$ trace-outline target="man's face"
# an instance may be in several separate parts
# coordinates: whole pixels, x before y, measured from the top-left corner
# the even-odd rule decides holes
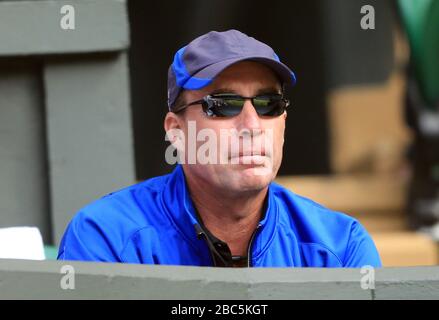
[[[219,158],[227,159],[227,163],[203,164],[198,163],[184,165],[185,174],[195,179],[200,179],[217,189],[236,194],[240,192],[262,190],[274,179],[281,164],[285,125],[286,112],[279,116],[273,117],[258,115],[249,98],[245,102],[241,113],[233,117],[208,117],[203,111],[201,105],[194,105],[189,107],[183,112],[173,116],[177,117],[180,129],[184,132],[186,139],[186,145],[190,144],[188,131],[190,122],[195,123],[197,133],[204,129],[209,129],[215,132],[218,142],[216,151]],[[198,100],[209,94],[218,93],[229,93],[247,97],[251,97],[262,94],[281,92],[281,86],[278,79],[270,68],[257,62],[243,61],[230,66],[217,76],[215,80],[208,86],[200,90],[192,91],[184,91],[184,101],[188,103]],[[220,144],[221,131],[228,132],[233,136],[237,132],[237,140],[241,141],[238,146],[231,147],[233,138],[227,141],[226,148]],[[242,143],[245,137],[250,138],[251,145]],[[197,151],[204,141],[197,141]],[[185,155],[186,163],[188,163],[188,154]],[[269,143],[268,148],[264,147],[265,143]],[[186,153],[190,150],[186,146]]]

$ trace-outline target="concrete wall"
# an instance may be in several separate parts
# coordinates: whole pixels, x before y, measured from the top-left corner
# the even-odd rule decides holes
[[[31,59],[0,59],[0,227],[30,225],[38,227],[44,235],[50,235],[49,194],[46,155],[47,151],[45,137],[44,104],[39,62]]]
[[[362,289],[362,280],[365,275],[360,269],[338,269],[290,268],[266,269],[260,268],[238,269],[162,266],[51,261],[0,260],[0,299],[361,299],[365,300],[378,299],[439,299],[439,267],[382,268],[375,271],[375,288]],[[74,272],[74,290],[60,288],[62,283],[67,283],[65,275],[73,275],[70,271],[61,271],[64,265],[72,265]]]
[[[0,1],[0,227],[29,225],[39,227],[46,243],[58,244],[69,220],[82,206],[107,193],[131,184],[135,182],[134,156],[129,93],[129,78],[126,53],[129,45],[129,26],[125,0],[71,0],[67,1]],[[60,9],[67,4],[74,7],[75,13],[75,30],[63,30],[59,24],[63,16]]]

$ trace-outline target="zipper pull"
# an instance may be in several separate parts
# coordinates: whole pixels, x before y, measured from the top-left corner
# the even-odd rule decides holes
[[[199,224],[195,224],[194,226],[196,231],[198,240],[201,240],[202,239],[202,235],[203,236],[207,237],[206,236],[204,232]]]
[[[247,262],[247,266],[250,267],[252,266],[252,256],[251,254],[253,241],[258,230],[258,229],[263,226],[259,223],[253,233],[250,239],[248,247]]]

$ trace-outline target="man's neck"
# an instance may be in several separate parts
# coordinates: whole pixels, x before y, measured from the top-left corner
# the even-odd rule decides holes
[[[192,200],[204,225],[214,236],[227,243],[231,251],[232,255],[247,255],[247,248],[251,237],[264,213],[264,203],[267,193],[268,187],[261,190],[239,194],[228,193],[220,190],[213,190],[211,186],[204,185],[203,181],[196,180],[189,177],[187,181]]]

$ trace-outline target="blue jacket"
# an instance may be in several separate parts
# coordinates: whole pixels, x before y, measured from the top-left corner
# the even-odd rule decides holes
[[[192,201],[189,195],[182,167],[178,165],[171,174],[153,178],[107,195],[83,208],[71,221],[62,239],[58,256],[59,260],[75,260],[151,264],[212,266],[212,259],[205,239],[197,237],[195,227],[198,223]],[[249,264],[255,267],[361,267],[365,265],[381,266],[379,255],[372,240],[364,228],[353,218],[344,214],[332,211],[310,200],[295,194],[275,183],[271,183],[268,192],[267,210],[254,236],[250,246]]]

